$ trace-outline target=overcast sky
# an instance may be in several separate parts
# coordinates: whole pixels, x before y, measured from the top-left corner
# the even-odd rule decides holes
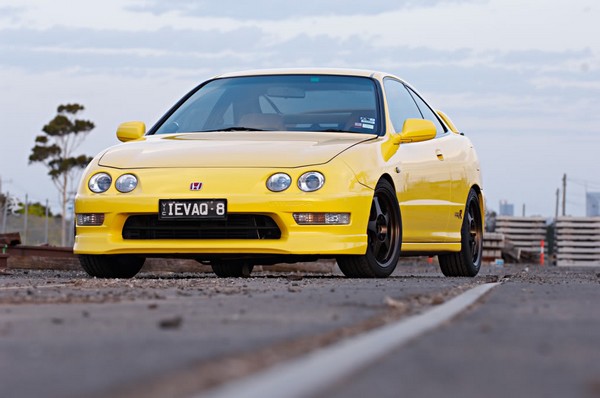
[[[500,199],[513,203],[519,216],[524,203],[527,215],[552,216],[563,173],[568,175],[567,214],[585,215],[585,191],[600,191],[600,4],[595,0],[374,0],[368,1],[334,0],[306,0],[295,2],[260,0],[245,2],[237,0],[104,0],[100,1],[44,0],[0,0],[0,174],[3,191],[43,203],[48,198],[53,208],[58,210],[58,195],[42,165],[28,165],[28,156],[41,127],[54,117],[58,104],[77,102],[87,107],[83,116],[97,124],[80,151],[90,156],[117,142],[114,130],[122,121],[143,120],[150,126],[178,99],[198,83],[221,72],[259,68],[316,66],[378,69],[395,74],[413,84],[436,108],[444,110],[475,144],[481,160],[489,209],[497,210]]]

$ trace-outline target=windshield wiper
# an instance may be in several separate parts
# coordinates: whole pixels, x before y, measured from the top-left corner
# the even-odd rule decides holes
[[[220,132],[239,131],[268,131],[266,130],[256,128],[240,126],[233,126],[233,127],[211,130],[204,130],[200,132]]]
[[[309,130],[312,132],[334,132],[351,133],[359,133],[355,131],[331,128],[330,129],[314,130]]]

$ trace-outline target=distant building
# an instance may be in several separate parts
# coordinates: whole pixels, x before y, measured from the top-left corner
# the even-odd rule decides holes
[[[500,201],[499,208],[499,216],[514,216],[514,205],[511,203],[506,202],[508,201]]]
[[[593,217],[600,216],[600,192],[586,192],[586,216]]]

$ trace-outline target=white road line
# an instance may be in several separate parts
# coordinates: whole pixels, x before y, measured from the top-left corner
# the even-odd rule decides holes
[[[31,288],[35,289],[44,288],[65,287],[74,286],[71,284],[48,284],[46,285],[42,285],[14,286],[8,286],[0,287],[0,291],[3,290],[12,290],[27,289]]]
[[[262,372],[227,384],[196,396],[204,398],[227,398],[236,397],[253,398],[276,397],[298,398],[311,396],[328,387],[389,353],[393,349],[439,326],[454,317],[474,303],[487,292],[500,283],[490,283],[477,286],[454,298],[421,314],[410,317],[343,341],[293,360],[277,365]]]

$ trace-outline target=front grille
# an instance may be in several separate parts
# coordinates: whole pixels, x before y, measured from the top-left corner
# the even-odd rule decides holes
[[[229,214],[226,220],[158,220],[157,215],[137,215],[128,217],[122,231],[123,239],[141,239],[145,240],[160,239],[280,239],[281,231],[272,218],[264,215],[242,214]]]

